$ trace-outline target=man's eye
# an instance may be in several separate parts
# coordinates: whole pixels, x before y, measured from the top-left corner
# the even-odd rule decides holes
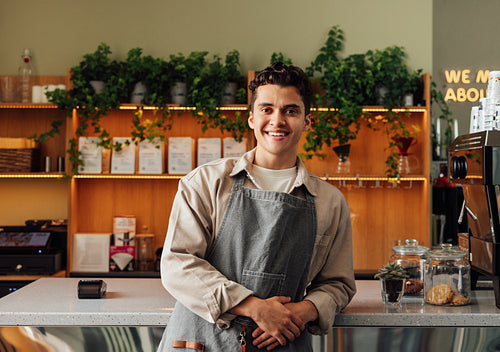
[[[297,113],[297,110],[295,109],[288,109],[284,112],[286,112],[286,114],[292,115]]]
[[[266,107],[262,108],[261,107],[261,112],[267,113],[271,111],[271,109]]]

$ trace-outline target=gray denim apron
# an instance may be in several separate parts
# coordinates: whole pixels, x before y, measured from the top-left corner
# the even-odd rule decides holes
[[[316,213],[313,196],[304,188],[306,199],[301,199],[286,193],[243,188],[246,172],[241,172],[236,178],[222,224],[207,260],[229,279],[239,283],[253,291],[255,296],[265,299],[275,296],[290,296],[294,303],[303,300],[316,234]],[[246,351],[262,351],[252,345],[252,332],[257,326],[251,319],[244,317],[235,318],[228,329],[223,330],[193,313],[179,302],[177,302],[159,347],[158,351],[194,351],[203,349],[209,352],[242,351],[242,330],[245,336]],[[305,352],[312,351],[310,336],[306,329],[294,342],[290,342],[285,346],[279,346],[273,351],[290,351]],[[174,340],[176,345],[181,347],[171,347]]]

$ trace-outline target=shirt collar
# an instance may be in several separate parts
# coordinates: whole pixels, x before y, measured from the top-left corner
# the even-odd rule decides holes
[[[314,196],[317,196],[315,177],[308,172],[304,164],[301,159],[297,156],[297,176],[293,186],[295,189],[303,185],[305,186],[310,194]],[[238,159],[234,166],[230,176],[234,176],[245,170],[248,175],[252,175],[253,166],[253,162],[255,155],[256,148],[255,148],[245,153],[242,157]]]

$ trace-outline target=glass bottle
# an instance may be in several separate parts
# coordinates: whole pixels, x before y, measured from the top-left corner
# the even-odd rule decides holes
[[[453,249],[451,244],[445,243],[441,245],[442,249],[429,251],[427,260],[424,266],[424,283],[425,299],[426,303],[437,305],[449,305],[453,306],[469,304],[471,291],[470,282],[470,266],[466,258],[466,253],[462,251]]]
[[[406,281],[405,286],[404,295],[419,296],[423,296],[424,270],[424,266],[429,248],[424,246],[419,246],[417,239],[406,239],[404,245],[392,247],[394,253],[392,256],[391,261],[401,266],[406,271],[409,276]]]
[[[20,102],[25,103],[31,102],[32,73],[31,58],[31,54],[29,49],[24,49],[22,55],[21,54],[22,62],[18,69],[18,78],[19,94],[19,98]]]

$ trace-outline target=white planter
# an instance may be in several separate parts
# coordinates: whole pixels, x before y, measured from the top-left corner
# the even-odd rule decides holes
[[[102,91],[105,87],[105,82],[103,81],[92,80],[94,81],[90,81],[89,83],[92,87],[96,93],[101,93]]]
[[[236,103],[236,99],[237,87],[238,89],[237,83],[233,82],[230,82],[226,87],[223,94],[222,99],[222,104],[234,104]]]
[[[187,88],[186,83],[182,82],[175,82],[173,86],[171,88],[171,99],[173,104],[177,104],[181,105],[185,104],[186,100]]]
[[[377,88],[378,104],[382,105],[383,101],[384,98],[386,94],[388,94],[389,91],[387,87],[384,86],[382,87]]]
[[[131,95],[131,99],[130,99],[132,104],[142,104],[144,99],[145,94],[147,91],[147,87],[141,82],[137,82]]]
[[[404,96],[404,105],[408,107],[409,106],[414,106],[414,99],[413,94],[408,94]]]

